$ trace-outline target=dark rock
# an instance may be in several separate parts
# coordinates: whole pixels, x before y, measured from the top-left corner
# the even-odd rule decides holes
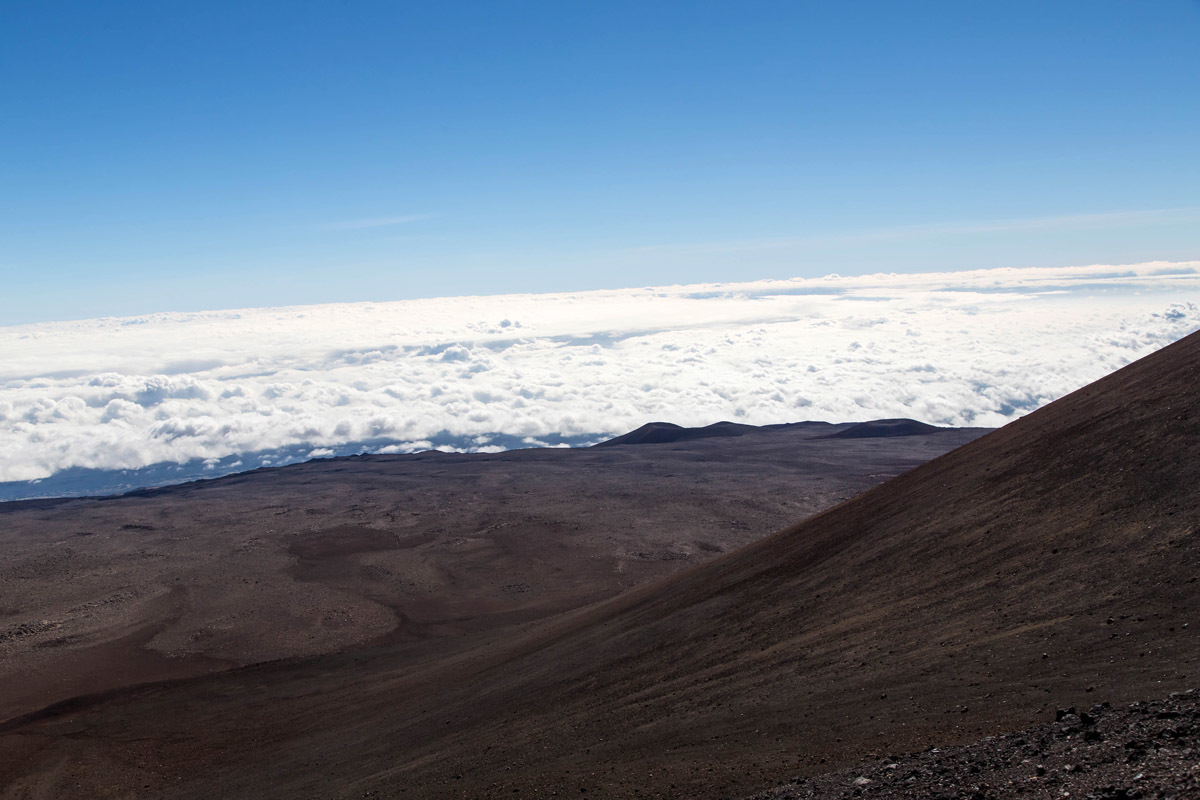
[[[1121,800],[1200,797],[1200,776],[1195,773],[1195,751],[1179,743],[1193,728],[1181,720],[1200,716],[1200,696],[1179,693],[1164,702],[1134,704],[1116,709],[1105,703],[1095,704],[1088,713],[1072,708],[1056,710],[1056,719],[1011,735],[990,736],[964,747],[931,747],[921,753],[890,755],[886,761],[810,779],[801,793],[785,787],[752,800],[839,800],[852,797],[909,798],[916,800],[984,798],[991,800],[1026,797],[1048,800],[1064,797]],[[854,785],[855,777],[871,778],[872,783]],[[1081,740],[1070,736],[1071,731],[1081,733]]]

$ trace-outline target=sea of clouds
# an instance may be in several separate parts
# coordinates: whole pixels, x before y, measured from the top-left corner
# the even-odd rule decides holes
[[[755,424],[909,417],[940,425],[1000,426],[1200,327],[1200,262],[815,278],[552,294],[466,297],[185,313],[0,327],[0,482],[40,480],[71,469],[134,470],[157,464],[198,463],[222,471],[359,450],[409,452],[452,441],[457,449],[493,450],[519,443],[578,443],[629,430],[654,419],[695,426],[725,419]]]

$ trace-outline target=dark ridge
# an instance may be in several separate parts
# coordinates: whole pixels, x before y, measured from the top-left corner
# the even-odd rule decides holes
[[[868,421],[855,424],[843,430],[830,434],[830,438],[840,438],[851,439],[927,435],[944,429],[907,418],[898,418]]]
[[[678,442],[717,437],[735,437],[751,433],[806,429],[816,430],[835,426],[831,423],[820,421],[807,421],[788,423],[780,423],[758,426],[728,421],[720,421],[703,427],[684,427],[670,422],[654,422],[648,423],[628,433],[597,443],[591,447],[604,447],[635,444],[654,444]]]
[[[739,436],[760,429],[755,426],[724,421],[705,426],[689,428],[666,422],[650,422],[633,431],[593,445],[593,447],[605,447],[623,445],[668,443],[706,438]]]
[[[937,427],[909,419],[885,419],[852,424],[809,421],[756,426],[728,421],[722,421],[700,427],[684,427],[670,422],[651,422],[625,434],[597,443],[591,447],[605,447],[640,444],[658,444],[688,441],[707,438],[743,436],[750,433],[799,428],[838,428],[837,432],[828,434],[826,438],[846,438],[851,439],[923,435],[951,429]]]
[[[143,694],[179,681],[169,681],[149,682],[71,697],[39,709],[4,720],[0,720],[0,735],[35,723],[75,714],[97,705],[124,697],[130,697]]]

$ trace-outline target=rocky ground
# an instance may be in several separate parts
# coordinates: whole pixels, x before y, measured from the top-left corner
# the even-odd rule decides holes
[[[917,753],[892,757],[852,769],[809,778],[798,778],[791,784],[754,796],[752,800],[784,800],[887,797],[899,797],[934,800],[1002,798],[1085,798],[1089,800],[1120,800],[1200,797],[1200,693],[1191,690],[1157,701],[1114,706],[1104,701],[1085,709],[1058,709],[1055,721],[1034,726],[1017,733],[988,737],[967,746],[933,748]]]

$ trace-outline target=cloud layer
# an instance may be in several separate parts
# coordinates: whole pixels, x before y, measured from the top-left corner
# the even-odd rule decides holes
[[[836,421],[905,416],[943,425],[1001,425],[1200,327],[1200,262],[821,278],[558,294],[470,297],[158,315],[0,327],[0,481],[34,481],[70,468],[123,469],[300,447],[320,457],[355,443],[402,453],[451,437],[485,449],[502,440],[617,434],[654,419],[695,426],[727,418],[757,424],[814,419]]]

